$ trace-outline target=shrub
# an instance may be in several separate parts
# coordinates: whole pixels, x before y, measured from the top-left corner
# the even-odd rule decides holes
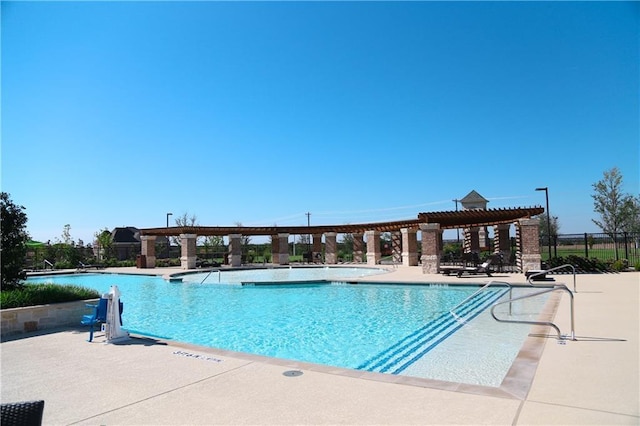
[[[66,260],[62,260],[60,261],[56,261],[54,265],[54,269],[73,269],[76,267],[77,263],[74,266],[70,261]]]
[[[0,308],[5,309],[46,304],[59,303],[81,300],[100,298],[100,293],[96,290],[79,286],[44,283],[42,284],[27,284],[18,289],[4,290],[0,293]]]
[[[180,259],[172,258],[170,259],[157,259],[156,262],[156,267],[172,267],[178,266],[182,265]],[[132,265],[130,266],[134,266],[136,265]]]
[[[612,270],[617,272],[626,271],[628,268],[628,261],[625,259],[615,260],[611,265]]]

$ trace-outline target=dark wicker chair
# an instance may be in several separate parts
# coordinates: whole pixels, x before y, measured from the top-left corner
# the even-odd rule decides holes
[[[1,416],[0,417],[0,424],[3,426],[40,426],[42,422],[44,403],[43,399],[38,401],[30,401],[14,403],[5,403],[0,405]]]

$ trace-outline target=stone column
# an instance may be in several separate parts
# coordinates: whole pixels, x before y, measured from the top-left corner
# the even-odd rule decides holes
[[[480,251],[479,227],[474,227],[465,229],[465,253],[479,253]]]
[[[489,249],[490,245],[489,244],[489,234],[486,226],[481,226],[483,227],[478,227],[478,245],[480,249]]]
[[[363,250],[364,246],[363,235],[362,233],[353,233],[353,261],[356,263],[363,263]]]
[[[415,229],[405,228],[401,228],[402,242],[402,264],[405,266],[418,266],[417,236],[417,232]]]
[[[325,263],[330,264],[337,264],[337,232],[325,232]]]
[[[376,265],[380,262],[381,258],[380,246],[379,239],[380,232],[373,230],[371,231],[366,231],[365,234],[367,238],[367,251],[366,256],[368,265]]]
[[[510,224],[500,224],[494,226],[494,254],[498,256],[504,265],[509,263],[511,255],[511,243],[509,234],[510,228]]]
[[[155,250],[156,236],[151,236],[143,235],[140,236],[142,244],[141,245],[141,255],[146,256],[146,268],[155,268],[156,261]]]
[[[420,224],[422,239],[422,255],[421,257],[423,273],[435,274],[439,273],[440,259],[440,254],[439,243],[442,232],[438,223],[427,223],[425,224]]]
[[[391,236],[392,260],[394,264],[400,264],[402,261],[402,236],[401,232],[397,231],[392,231]]]
[[[519,243],[520,250],[519,257],[520,272],[525,273],[530,270],[539,270],[541,267],[541,255],[539,241],[539,219],[522,219],[518,221],[517,225],[519,229],[518,236],[520,240]]]
[[[279,252],[280,250],[279,246],[280,247],[278,235],[277,234],[271,236],[271,260],[272,264],[279,264],[279,260],[280,256]]]
[[[180,234],[181,250],[181,269],[192,269],[196,267],[196,244],[197,234]]]
[[[322,234],[313,234],[312,253],[313,258],[309,261],[314,262],[322,262]]]
[[[237,267],[241,266],[242,262],[241,234],[231,234],[227,237],[229,238],[229,248],[228,246],[229,254],[228,258],[230,266]]]
[[[279,233],[278,236],[279,244],[279,248],[278,253],[279,251],[278,265],[287,265],[290,263],[289,258],[289,254],[288,243],[289,233]]]

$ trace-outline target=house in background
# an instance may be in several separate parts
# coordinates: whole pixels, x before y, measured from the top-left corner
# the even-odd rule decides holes
[[[490,245],[489,240],[489,234],[486,226],[482,226],[475,229],[477,235],[472,235],[472,230],[468,228],[464,230],[464,252],[476,252],[479,250],[488,250]],[[489,200],[480,195],[477,191],[473,190],[460,200],[463,210],[486,210]]]
[[[141,242],[139,229],[134,227],[116,227],[111,233],[111,242],[114,253],[117,260],[134,260],[141,251]]]
[[[141,245],[140,232],[138,228],[129,226],[130,227],[115,227],[110,233],[110,250],[114,258],[118,260],[135,260],[137,256],[141,253]],[[95,240],[93,248],[95,257],[100,261],[104,256],[104,251],[99,242]],[[166,246],[168,241],[168,237],[158,237],[155,244]]]

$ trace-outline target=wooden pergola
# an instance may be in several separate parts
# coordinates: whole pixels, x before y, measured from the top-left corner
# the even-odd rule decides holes
[[[199,236],[226,236],[232,234],[240,234],[246,236],[269,236],[283,234],[303,235],[308,234],[324,234],[330,232],[341,234],[359,234],[367,231],[390,232],[398,232],[404,228],[418,230],[421,224],[436,223],[443,229],[455,229],[497,225],[501,224],[512,223],[518,220],[535,216],[544,213],[544,207],[537,206],[535,207],[524,207],[497,209],[449,211],[419,213],[417,219],[386,222],[334,225],[308,226],[274,226],[258,227],[236,226],[189,226],[150,228],[140,229],[140,235],[147,236],[173,236],[181,234],[195,234]]]
[[[374,265],[380,261],[379,233],[392,232],[392,249],[396,258],[400,259],[405,266],[416,266],[421,261],[425,272],[439,272],[439,255],[442,244],[442,232],[446,229],[464,229],[469,236],[469,244],[465,244],[465,250],[478,250],[479,231],[482,227],[494,226],[497,241],[496,250],[500,252],[510,251],[508,228],[515,223],[518,228],[517,239],[523,249],[520,258],[522,269],[538,267],[540,262],[537,220],[530,220],[545,211],[541,206],[497,209],[468,209],[464,210],[421,213],[414,219],[385,222],[333,225],[303,226],[268,226],[258,227],[236,226],[184,226],[141,229],[142,251],[147,267],[155,267],[155,241],[158,236],[181,236],[181,264],[183,269],[195,268],[196,262],[196,239],[202,236],[228,237],[229,263],[233,266],[241,266],[241,237],[246,236],[271,236],[273,264],[285,265],[289,264],[288,241],[290,235],[307,235],[314,236],[310,255],[315,258],[323,253],[326,264],[337,264],[337,234],[349,234],[353,236],[354,258],[361,262],[365,252],[363,236],[366,236],[366,263]],[[421,251],[417,246],[417,231],[421,232]],[[422,256],[418,260],[419,250]]]

